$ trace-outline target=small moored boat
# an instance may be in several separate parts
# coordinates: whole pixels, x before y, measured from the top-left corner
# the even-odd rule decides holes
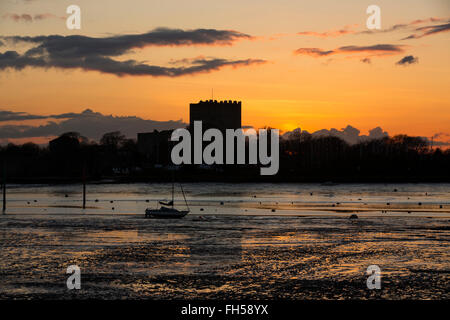
[[[158,209],[149,209],[151,208],[146,209],[145,213],[145,217],[148,218],[152,217],[155,218],[181,218],[185,216],[189,213],[189,210],[185,210],[181,211],[174,208],[167,207],[163,206],[162,206]]]
[[[180,186],[187,209],[188,210],[179,210],[174,208],[174,185],[172,182],[172,201],[168,202],[159,201],[158,203],[161,205],[160,208],[154,208],[156,209],[148,208],[145,211],[145,218],[166,218],[170,219],[177,218],[181,218],[187,215],[190,211],[184,192],[182,185],[180,183]]]

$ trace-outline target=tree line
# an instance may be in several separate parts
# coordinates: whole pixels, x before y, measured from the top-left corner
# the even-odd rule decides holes
[[[262,179],[273,181],[435,181],[450,182],[450,149],[433,148],[424,138],[401,135],[366,141],[351,145],[336,136],[314,137],[307,133],[299,133],[280,140],[280,169],[277,175],[272,177],[261,177],[257,166],[248,165],[182,166],[177,176],[186,180],[197,181],[211,180],[222,181],[258,181]],[[163,157],[162,161],[155,162],[139,151],[136,139],[128,139],[118,131],[104,134],[99,142],[91,141],[76,132],[65,133],[50,142],[48,146],[40,146],[31,142],[20,145],[10,143],[0,147],[0,158],[3,165],[3,175],[11,182],[37,182],[78,181],[84,177],[89,180],[112,179],[116,181],[161,181],[171,179],[172,175],[167,172],[174,167],[170,165],[170,157]],[[161,153],[170,154],[170,150],[162,150]],[[170,143],[162,147],[167,149]]]

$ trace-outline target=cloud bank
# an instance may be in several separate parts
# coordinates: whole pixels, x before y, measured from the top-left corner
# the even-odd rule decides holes
[[[379,126],[369,131],[369,135],[360,135],[360,130],[357,129],[347,124],[347,127],[340,130],[333,128],[329,130],[327,129],[322,129],[311,133],[312,137],[326,137],[330,136],[337,137],[352,145],[358,143],[375,139],[380,139],[389,136],[387,132],[384,132]],[[287,132],[283,134],[283,138],[287,139],[291,139],[301,134],[310,134],[309,132],[304,130],[302,132],[301,128],[297,128],[292,131]]]
[[[119,116],[107,115],[87,109],[79,113],[65,113],[49,115],[40,115],[4,110],[0,110],[0,142],[3,143],[7,142],[11,139],[23,139],[52,138],[60,135],[66,132],[78,132],[82,135],[92,140],[99,141],[103,135],[108,132],[121,131],[127,138],[136,138],[138,132],[150,132],[154,130],[164,130],[182,128],[188,125],[181,120],[173,121],[163,121],[149,120],[134,116]],[[311,133],[312,137],[323,137],[332,136],[337,137],[345,141],[351,145],[362,142],[388,137],[390,135],[379,127],[370,130],[368,135],[361,135],[359,130],[349,125],[339,130],[334,128],[330,129],[322,129]],[[433,141],[433,146],[450,146],[450,142],[448,138],[450,134],[442,132],[435,134],[432,138],[421,137],[429,142]],[[310,135],[308,131],[297,129],[284,133],[281,137],[284,139],[295,139],[303,134]],[[38,125],[27,125],[26,120],[47,120],[46,124]],[[19,124],[8,124],[12,121],[24,121]],[[246,128],[253,128],[250,126],[243,126]]]
[[[444,18],[430,17],[429,18],[419,19],[414,20],[407,23],[404,23],[396,24],[388,28],[379,30],[366,30],[358,32],[358,34],[371,34],[386,33],[404,30],[408,30],[417,26],[418,25],[426,23],[432,23],[446,21],[446,19]]]
[[[318,48],[300,48],[293,52],[297,55],[305,55],[315,57],[321,57],[338,54],[368,53],[369,54],[379,55],[394,54],[404,53],[403,45],[387,44],[377,44],[375,45],[364,46],[360,46],[354,45],[344,46],[331,50],[326,50]]]
[[[407,37],[402,39],[403,40],[413,39],[417,39],[428,36],[440,33],[449,32],[450,30],[450,22],[445,24],[429,26],[421,27],[414,30],[419,32],[411,35]]]
[[[22,112],[0,111],[0,122],[19,120],[23,121],[27,120],[42,119],[48,119],[48,123],[41,125],[24,125],[26,124],[14,125],[8,124],[0,125],[0,139],[34,138],[43,137],[51,137],[58,136],[66,132],[76,131],[89,138],[98,141],[104,133],[116,131],[120,131],[129,138],[136,138],[137,132],[149,132],[155,130],[161,130],[181,128],[187,125],[180,120],[174,121],[163,121],[147,120],[134,116],[128,116],[124,117],[118,116],[106,115],[87,109],[80,113],[68,113],[44,116],[40,115],[35,115]],[[59,122],[54,121],[53,119],[64,119]]]
[[[26,36],[14,36],[2,37],[6,40],[17,42],[24,42],[39,45],[31,51],[37,53],[41,53],[45,51],[52,57],[59,56],[66,56],[73,57],[81,55],[86,56],[92,55],[117,56],[136,48],[142,48],[150,46],[179,46],[202,45],[230,45],[234,42],[240,39],[253,39],[250,35],[231,30],[201,29],[189,30],[162,28],[157,28],[146,33],[120,35],[100,38],[77,35],[65,36],[55,35],[30,37]]]
[[[64,36],[56,35],[31,37],[19,36],[0,37],[5,41],[15,43],[27,43],[35,46],[22,54],[15,51],[7,51],[0,54],[0,70],[10,69],[21,70],[27,67],[42,68],[77,69],[88,71],[94,71],[121,76],[129,75],[134,76],[138,75],[175,77],[218,70],[226,66],[238,67],[264,63],[267,61],[260,59],[236,59],[210,58],[186,59],[185,65],[176,67],[156,66],[134,60],[119,61],[111,57],[117,57],[130,52],[134,49],[139,49],[151,46],[181,46],[204,45],[229,45],[240,39],[251,39],[251,36],[236,31],[228,30],[202,29],[190,30],[159,28],[143,34],[123,35],[99,38],[75,35],[71,36]]]
[[[311,36],[321,38],[334,38],[347,35],[375,34],[395,32],[405,30],[411,30],[422,31],[431,31],[430,35],[431,34],[439,32],[446,31],[447,27],[445,25],[437,26],[430,25],[428,26],[417,28],[418,25],[429,23],[448,22],[446,18],[430,17],[429,18],[417,19],[406,23],[402,23],[396,24],[384,29],[378,30],[356,30],[359,26],[358,24],[350,25],[345,26],[340,28],[329,30],[321,32],[313,31],[302,31],[297,33],[297,35],[304,36]],[[416,38],[412,36],[407,39]]]
[[[282,135],[282,139],[298,139],[302,135],[310,135],[314,138],[327,137],[336,137],[341,139],[351,145],[378,139],[381,139],[389,136],[388,132],[384,131],[381,127],[377,127],[370,130],[368,135],[361,135],[360,130],[349,125],[348,126],[339,130],[334,128],[330,129],[323,129],[310,133],[308,131],[297,128]],[[427,141],[431,145],[435,147],[446,147],[450,146],[450,141],[448,138],[450,134],[441,132],[432,136],[431,139],[427,137],[419,137]]]

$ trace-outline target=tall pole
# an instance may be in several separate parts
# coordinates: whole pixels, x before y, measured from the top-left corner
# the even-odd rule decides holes
[[[3,177],[2,182],[3,200],[3,204],[2,213],[5,214],[6,208],[6,160],[3,160]]]
[[[83,175],[82,180],[83,178],[83,209],[87,208],[86,207],[86,162],[84,162],[83,167]]]
[[[171,200],[172,204],[172,208],[174,208],[174,171],[172,171],[172,202]]]

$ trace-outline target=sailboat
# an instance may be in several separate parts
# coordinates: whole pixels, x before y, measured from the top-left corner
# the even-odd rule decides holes
[[[174,208],[174,184],[172,181],[172,200],[168,202],[159,201],[160,207],[155,209],[147,208],[145,211],[145,218],[172,218],[170,219],[177,218],[181,218],[187,215],[190,211],[184,192],[182,185],[180,184],[181,189],[186,206],[188,210],[178,210]]]

